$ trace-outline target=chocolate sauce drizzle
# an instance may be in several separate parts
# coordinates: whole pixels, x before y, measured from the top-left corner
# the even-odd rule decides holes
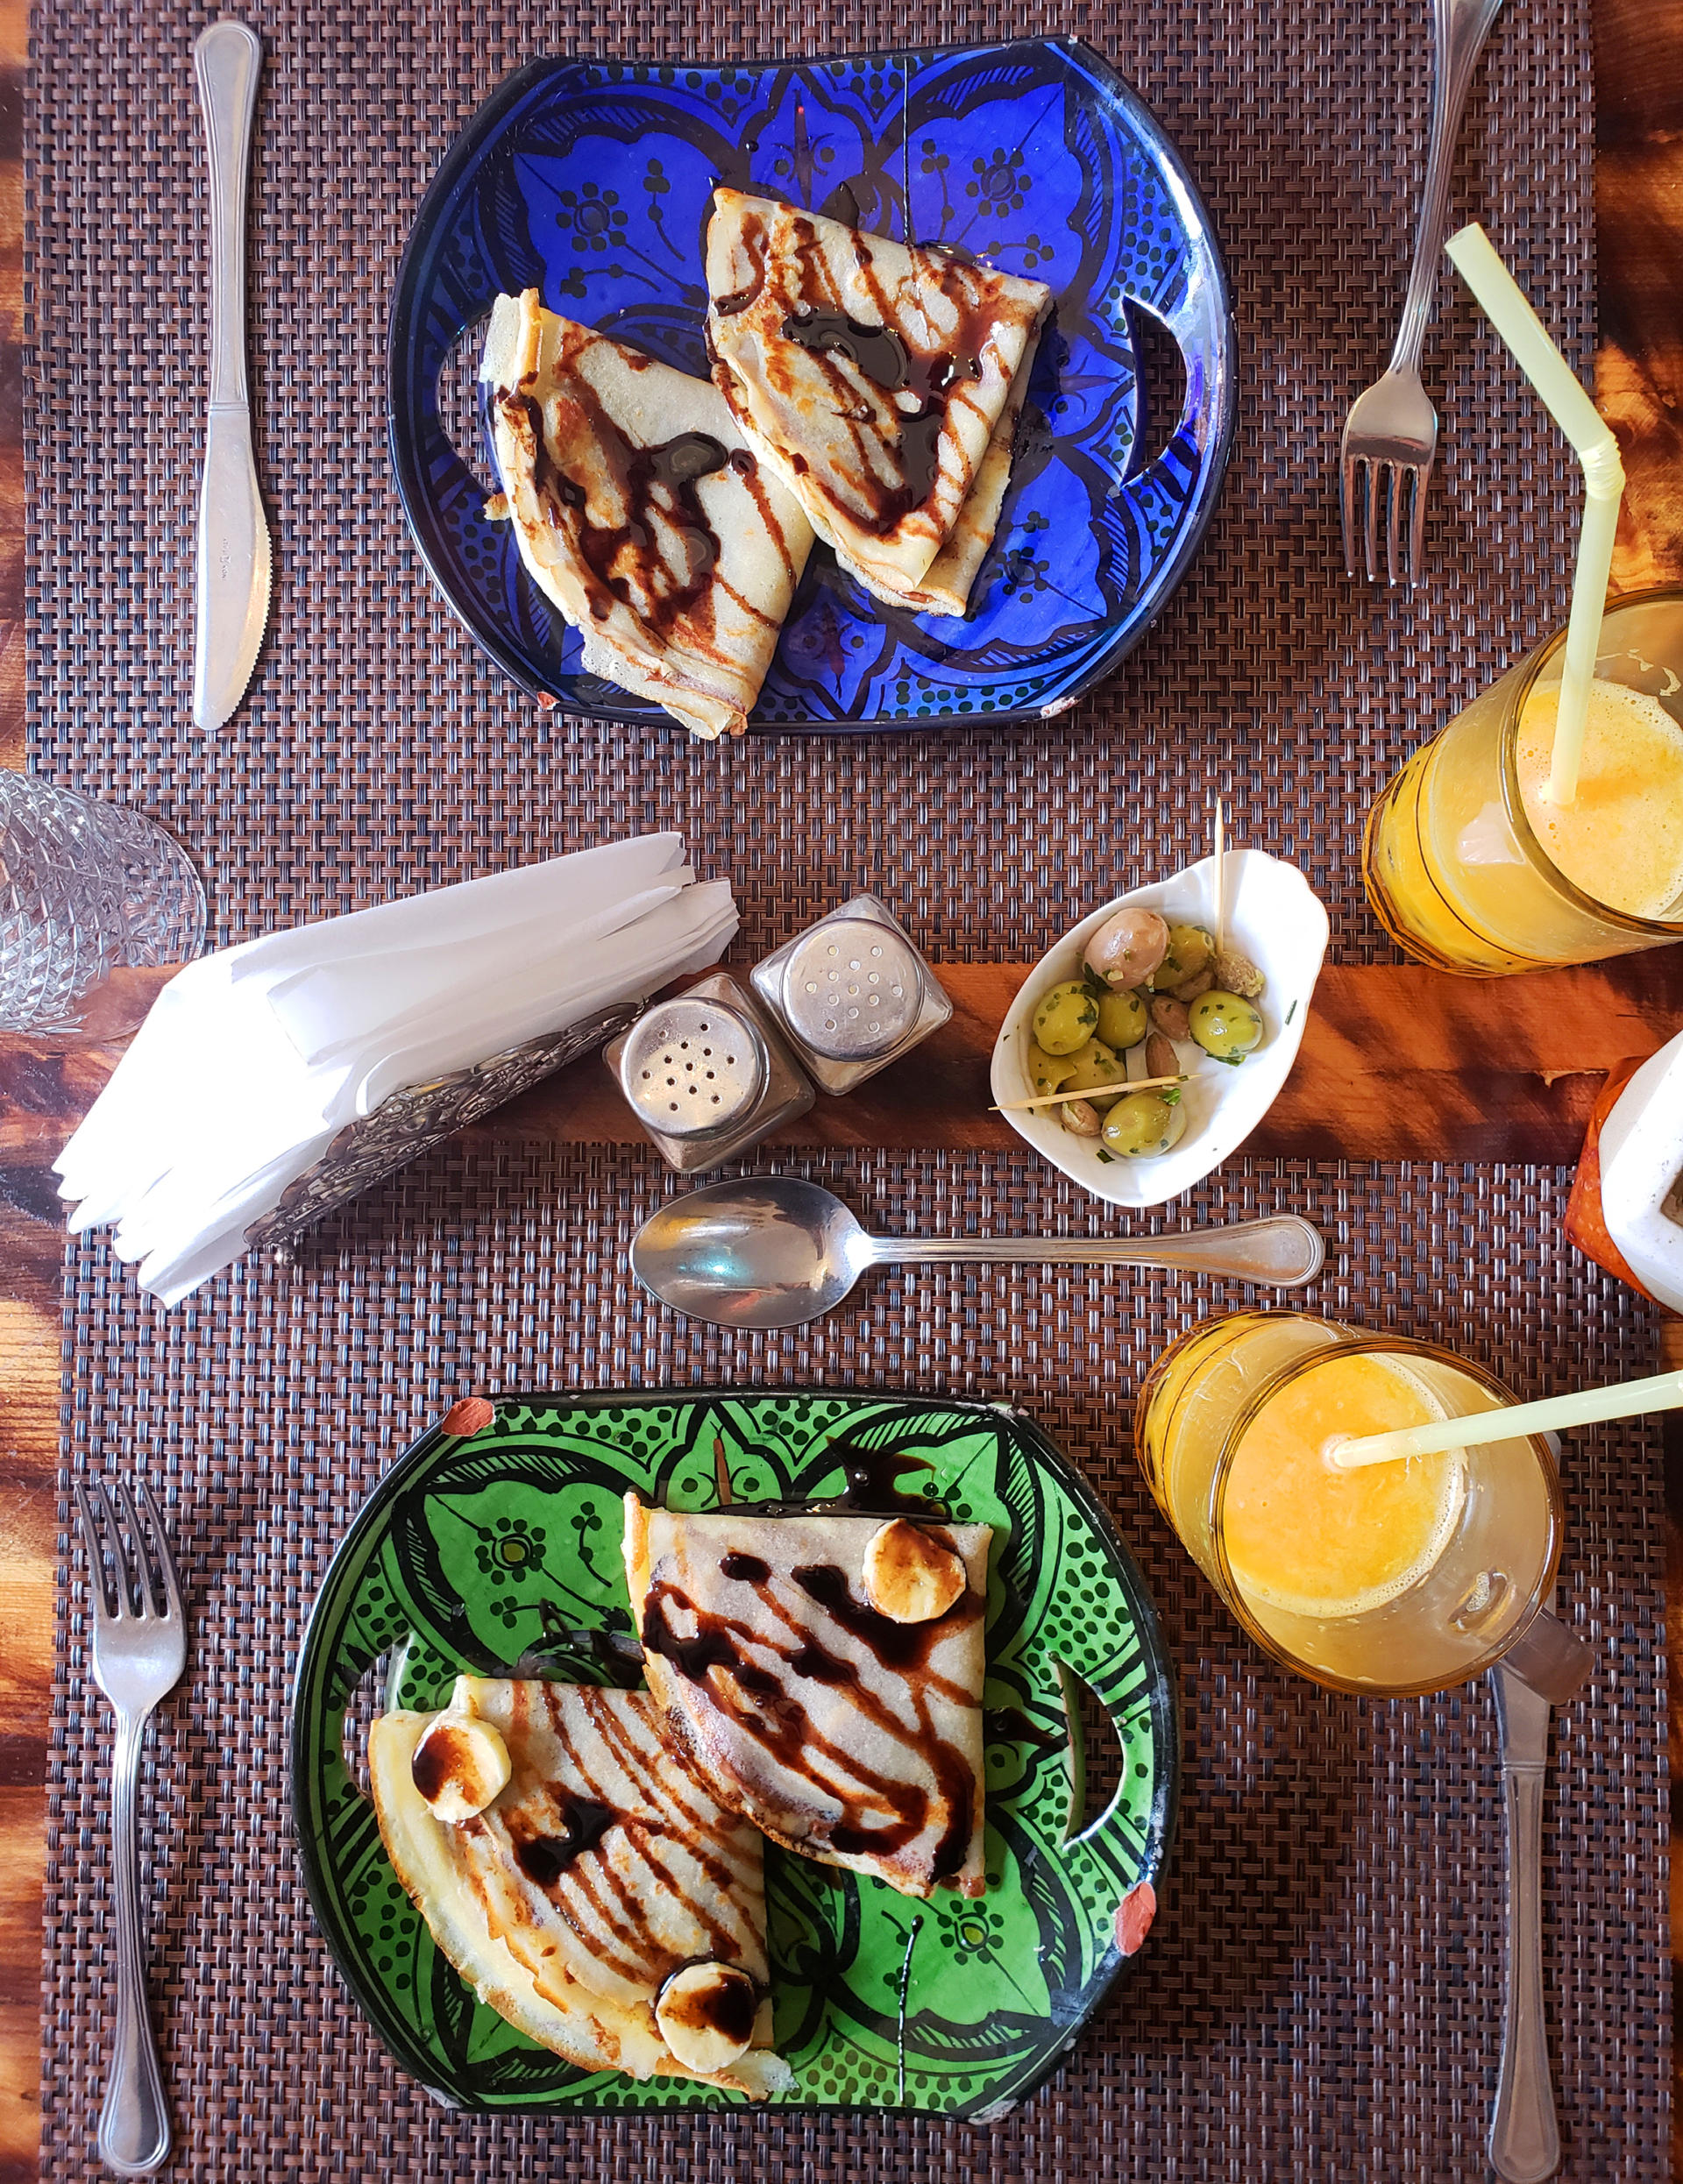
[[[969,1591],[941,1617],[916,1626],[896,1623],[855,1597],[844,1570],[827,1564],[799,1565],[790,1574],[813,1605],[905,1682],[919,1723],[915,1734],[859,1674],[856,1665],[827,1646],[809,1617],[792,1615],[768,1590],[760,1596],[791,1642],[787,1651],[766,1630],[700,1607],[676,1585],[662,1580],[650,1586],[641,1633],[645,1652],[667,1661],[793,1776],[810,1782],[820,1797],[838,1795],[835,1781],[847,1781],[843,1814],[812,1840],[845,1855],[891,1856],[928,1830],[933,1813],[945,1821],[930,1861],[934,1878],[948,1879],[962,1868],[972,1831],[975,1785],[969,1759],[934,1731],[927,1700],[934,1689],[961,1703],[969,1695],[930,1670],[929,1656],[940,1642],[984,1613],[983,1602]],[[856,1750],[844,1750],[820,1730],[799,1695],[801,1682],[848,1688],[854,1709],[896,1745],[912,1745],[934,1779],[934,1794],[920,1783],[868,1768]],[[864,1451],[873,1461],[860,1469],[877,1477],[884,1462],[921,1469],[920,1461]],[[765,1576],[749,1580],[763,1588],[771,1572],[759,1558],[730,1552],[720,1564],[753,1563]],[[687,1636],[675,1626],[674,1613],[693,1627]]]
[[[652,637],[669,641],[681,624],[687,642],[704,652],[714,649],[715,578],[721,547],[695,488],[699,479],[727,469],[748,488],[762,526],[792,578],[794,563],[751,454],[702,432],[685,432],[657,445],[636,448],[606,412],[580,371],[565,378],[565,405],[583,458],[603,474],[600,500],[558,463],[545,438],[543,405],[528,392],[500,389],[497,401],[516,440],[531,437],[536,497],[546,521],[572,543],[580,560],[589,613],[596,622],[608,620],[616,604],[635,613]],[[770,618],[734,587],[726,587],[739,608],[769,627]],[[600,507],[623,512],[618,522],[597,521],[592,511]]]
[[[575,1788],[544,1797],[528,1789],[513,1802],[464,1824],[460,1836],[501,1838],[522,1875],[550,1898],[558,1918],[582,1938],[604,1965],[654,1988],[694,1956],[661,1945],[648,1918],[650,1896],[679,1898],[702,1933],[705,1961],[740,1959],[744,1938],[758,1941],[758,1931],[741,1897],[742,1822],[720,1810],[685,1754],[659,1739],[654,1699],[641,1693],[628,1712],[623,1698],[584,1688],[569,1695],[585,1718],[579,1737],[570,1734],[568,1703],[544,1684],[517,1684],[511,1748],[523,1752],[534,1730],[555,1736]],[[633,1793],[623,1808],[607,1801],[603,1759],[614,1780],[630,1783]],[[597,1854],[604,1837],[616,1824],[623,1832],[623,1843],[611,1856]],[[692,1884],[698,1872],[706,1885],[699,1894]]]
[[[751,2038],[758,2006],[758,1997],[752,1982],[743,1978],[720,1982],[707,1994],[705,2009],[692,2002],[688,2011],[692,2018],[699,2017],[732,2043],[747,2043]]]
[[[598,620],[608,613],[606,594],[636,612],[651,628],[665,634],[680,620],[696,620],[706,604],[721,548],[693,487],[698,479],[726,467],[729,450],[706,433],[687,433],[649,448],[635,448],[593,401],[592,426],[601,457],[618,482],[627,518],[618,525],[593,522],[586,488],[561,471],[545,443],[542,404],[529,395],[504,397],[522,407],[535,444],[535,487],[553,526],[571,533],[600,592],[590,603]],[[657,535],[661,521],[681,535],[684,568],[673,570]]]
[[[802,305],[783,323],[783,336],[812,355],[845,359],[886,394],[911,392],[919,406],[909,413],[896,407],[898,425],[896,457],[905,483],[901,488],[880,489],[879,504],[866,528],[881,533],[892,529],[912,508],[923,505],[934,489],[939,469],[939,445],[950,393],[960,381],[981,378],[980,360],[974,354],[938,351],[930,356],[910,349],[899,333],[891,327],[866,325],[841,311]],[[832,373],[842,398],[849,392],[846,379]],[[860,417],[843,410],[855,422],[870,422],[869,409]]]
[[[818,361],[830,384],[834,415],[853,437],[855,459],[845,466],[845,507],[851,520],[870,535],[885,537],[930,500],[939,479],[941,436],[950,401],[961,386],[982,378],[980,354],[993,317],[981,283],[954,257],[952,279],[942,284],[960,321],[949,347],[926,351],[890,323],[896,315],[874,269],[869,238],[849,222],[857,279],[877,308],[877,323],[858,318],[845,310],[827,267],[812,217],[792,211],[790,247],[785,268],[793,288],[793,308],[781,320],[781,335]],[[763,221],[750,213],[743,220],[738,241],[752,268],[752,277],[740,290],[714,300],[713,316],[728,318],[749,308],[764,291],[770,238]],[[872,406],[860,407],[858,388],[845,364],[890,397],[889,420]],[[880,457],[887,450],[898,479],[882,477]],[[916,397],[909,410],[891,400],[903,392]],[[810,467],[791,451],[792,464],[804,475]],[[877,460],[867,450],[867,437],[876,445]]]
[[[737,1687],[757,1697],[776,1699],[783,1690],[778,1678],[748,1657],[740,1642],[754,1636],[749,1627],[734,1619],[701,1613],[683,1593],[664,1584],[651,1588],[645,1606],[641,1636],[644,1652],[668,1660],[687,1681],[703,1685],[713,1669],[725,1670]],[[686,1637],[675,1629],[668,1611],[669,1600],[692,1613],[697,1626],[693,1634]]]
[[[522,1872],[539,1888],[550,1890],[582,1854],[594,1847],[621,1816],[612,1807],[582,1797],[565,1797],[560,1799],[561,1826],[558,1833],[521,1839],[509,1829],[516,1861]]]
[[[948,1514],[942,1502],[901,1492],[899,1481],[909,1475],[933,1469],[929,1459],[857,1443],[844,1436],[828,1443],[824,1455],[842,1465],[845,1484],[838,1495],[764,1501],[751,1505],[756,1514],[771,1515],[843,1514],[877,1514],[944,1522]]]
[[[783,336],[811,353],[842,356],[886,392],[904,389],[911,385],[910,361],[905,343],[893,329],[864,325],[839,311],[799,308],[784,322]]]
[[[958,1624],[970,1619],[962,1613],[966,1594],[941,1617],[920,1623],[898,1623],[853,1596],[846,1573],[835,1564],[797,1566],[791,1573],[797,1585],[887,1667],[902,1675],[925,1669],[932,1648]]]

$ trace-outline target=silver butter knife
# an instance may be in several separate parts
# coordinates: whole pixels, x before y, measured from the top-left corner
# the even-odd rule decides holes
[[[271,584],[270,540],[253,459],[245,357],[245,216],[251,133],[262,57],[261,40],[245,24],[223,19],[204,29],[194,46],[195,70],[206,132],[210,181],[211,322],[209,391],[198,532],[194,720],[200,730],[218,728],[235,711],[249,683],[267,621]]]
[[[1500,1661],[1488,1672],[1497,1713],[1506,1840],[1506,1927],[1504,2003],[1499,2081],[1487,2149],[1491,2166],[1507,2184],[1540,2184],[1558,2171],[1561,2152],[1550,2070],[1541,1960],[1542,1813],[1552,1718],[1552,1705]]]

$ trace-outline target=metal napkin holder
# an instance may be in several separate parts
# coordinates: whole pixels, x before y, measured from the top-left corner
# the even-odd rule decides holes
[[[247,1247],[267,1251],[277,1264],[290,1264],[300,1237],[327,1217],[431,1148],[625,1029],[647,1005],[642,999],[621,1003],[435,1081],[401,1088],[337,1131],[316,1163],[288,1186],[274,1209],[252,1223],[245,1232]]]

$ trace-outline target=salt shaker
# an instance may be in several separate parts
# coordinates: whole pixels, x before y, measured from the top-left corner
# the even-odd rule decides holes
[[[679,1174],[702,1173],[739,1154],[813,1104],[815,1093],[773,1021],[759,1003],[728,975],[721,972],[702,980],[683,993],[652,1005],[627,1032],[607,1046],[604,1056],[632,1110],[668,1165]]]
[[[881,1070],[951,1018],[953,1006],[927,963],[885,904],[864,892],[849,900],[755,967],[750,975],[756,993],[776,1017],[811,1076],[826,1093],[843,1095]]]

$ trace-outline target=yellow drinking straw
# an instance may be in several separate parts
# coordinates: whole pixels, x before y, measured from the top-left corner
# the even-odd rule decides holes
[[[1624,475],[1616,441],[1480,225],[1473,223],[1446,240],[1445,250],[1539,397],[1581,460],[1586,483],[1586,500],[1564,660],[1546,798],[1557,805],[1570,805],[1575,798],[1599,635],[1606,599]]]
[[[1338,1469],[1353,1469],[1404,1458],[1439,1454],[1528,1435],[1683,1407],[1683,1372],[1672,1372],[1650,1378],[1580,1391],[1518,1406],[1505,1406],[1441,1422],[1337,1440],[1326,1451],[1327,1460]]]

